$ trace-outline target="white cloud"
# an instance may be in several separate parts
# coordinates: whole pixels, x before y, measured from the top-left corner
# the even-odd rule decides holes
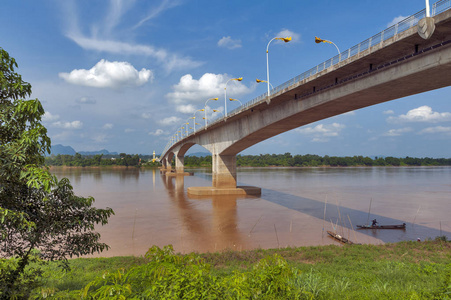
[[[142,68],[139,72],[128,62],[111,62],[101,59],[91,70],[79,69],[74,70],[69,73],[59,73],[59,76],[68,82],[73,84],[87,86],[103,88],[118,88],[126,86],[139,86],[149,81],[153,81],[153,71]]]
[[[78,99],[76,99],[76,101],[77,103],[82,104],[95,104],[96,102],[96,100],[89,97],[82,97]]]
[[[398,23],[407,18],[407,16],[403,16],[399,15],[401,16],[396,17],[390,22],[387,24],[387,27],[390,27]]]
[[[108,140],[105,138],[107,138],[106,134],[100,134],[93,136],[91,139],[97,143],[104,143]]]
[[[187,74],[181,77],[179,83],[171,88],[175,91],[167,94],[166,97],[171,103],[187,105],[191,103],[187,102],[200,103],[203,107],[207,99],[212,98],[219,98],[224,97],[224,88],[227,82],[227,95],[231,97],[238,97],[238,96],[250,93],[252,90],[239,81],[234,80],[228,81],[231,77],[226,74],[218,74],[206,73],[198,80],[193,78],[191,74]]]
[[[290,43],[295,43],[300,42],[301,37],[300,34],[299,34],[287,29],[284,29],[275,35],[275,37],[292,37],[292,39]],[[283,41],[279,41],[280,43],[284,43]]]
[[[149,113],[142,113],[141,116],[141,118],[145,119],[149,119],[153,116]]]
[[[161,129],[157,129],[153,132],[149,132],[148,134],[152,136],[159,136],[164,134],[168,134],[166,132]]]
[[[382,113],[384,114],[394,114],[394,111],[392,110],[387,110]]]
[[[175,116],[171,116],[173,117],[168,117],[163,119],[157,122],[160,124],[164,126],[172,125],[181,122],[181,119]]]
[[[42,119],[43,122],[50,122],[57,121],[59,119],[59,115],[52,115],[50,112],[46,111],[43,116]]]
[[[435,126],[437,127],[429,127],[424,129],[419,132],[419,134],[430,134],[443,133],[447,135],[451,135],[451,127]]]
[[[423,106],[416,108],[409,111],[405,115],[401,115],[397,117],[393,117],[391,116],[387,118],[388,122],[396,123],[411,122],[427,122],[434,123],[447,121],[451,121],[451,113],[447,112],[440,113],[438,112],[433,112],[431,107],[427,106]]]
[[[68,37],[71,39],[81,47],[86,50],[92,50],[116,54],[127,55],[140,55],[149,56],[155,58],[166,70],[168,72],[175,70],[180,70],[198,67],[204,63],[195,61],[194,61],[186,57],[180,57],[177,55],[169,53],[163,49],[157,49],[152,46],[135,44],[131,44],[110,40],[105,40],[94,38],[89,38],[78,35],[69,34]]]
[[[59,121],[52,123],[52,126],[57,128],[70,129],[80,129],[83,127],[83,123],[82,122],[77,120],[78,121],[67,122],[63,122]]]
[[[396,136],[400,136],[404,133],[411,132],[413,129],[409,127],[405,127],[407,128],[395,129],[391,129],[387,132],[382,135],[385,136],[392,136],[392,137]]]
[[[230,49],[235,49],[240,48],[242,47],[241,42],[242,41],[238,39],[234,40],[229,36],[228,36],[220,39],[217,44],[220,47],[222,47]]]
[[[103,125],[102,129],[109,130],[113,128],[113,124],[109,123],[107,123]]]
[[[187,104],[189,105],[177,105],[176,107],[176,111],[183,113],[189,114],[193,114],[196,110],[196,108],[191,104]]]
[[[346,126],[342,124],[337,123],[333,123],[328,125],[321,124],[317,125],[314,127],[307,127],[299,128],[295,129],[295,131],[301,134],[313,136],[312,141],[315,142],[326,142],[328,141],[330,137],[335,137],[339,136],[339,134]]]

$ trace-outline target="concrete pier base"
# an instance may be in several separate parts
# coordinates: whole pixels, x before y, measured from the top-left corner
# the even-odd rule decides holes
[[[164,175],[171,177],[172,176],[192,176],[195,174],[192,172],[168,172]]]
[[[247,186],[238,186],[236,187],[226,187],[222,188],[212,187],[189,187],[187,190],[188,195],[204,196],[221,195],[261,195],[261,188],[257,187]]]

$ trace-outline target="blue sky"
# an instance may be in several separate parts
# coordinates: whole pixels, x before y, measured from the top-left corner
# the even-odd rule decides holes
[[[243,77],[242,82],[230,81],[227,86],[227,96],[246,102],[264,93],[267,86],[255,82],[255,78],[266,79],[266,45],[272,37],[289,34],[294,38],[290,43],[274,42],[270,45],[270,81],[275,87],[337,54],[334,45],[313,43],[316,36],[333,41],[343,51],[385,29],[396,21],[423,10],[424,0],[338,1],[327,0],[305,1],[221,1],[187,0],[125,1],[51,0],[33,1],[17,0],[3,2],[0,12],[0,46],[18,60],[20,75],[33,86],[33,97],[42,100],[46,113],[44,120],[53,144],[71,145],[76,151],[90,151],[104,149],[120,152],[148,154],[162,151],[169,138],[198,109],[202,109],[207,98],[218,97],[221,101],[209,101],[209,119],[221,116],[210,109],[224,111],[224,85],[230,78]],[[245,150],[241,154],[279,153],[333,155],[374,155],[450,157],[451,141],[451,121],[450,88],[444,88],[363,109],[314,123],[277,136]],[[228,110],[238,107],[238,102],[228,102]],[[195,146],[191,152],[200,151]]]

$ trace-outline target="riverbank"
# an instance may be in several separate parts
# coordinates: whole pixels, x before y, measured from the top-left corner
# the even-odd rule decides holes
[[[70,260],[71,271],[66,273],[59,270],[56,264],[52,263],[47,266],[41,291],[56,295],[59,290],[61,295],[74,296],[86,286],[85,292],[98,296],[107,291],[113,293],[121,291],[126,298],[141,293],[144,286],[148,293],[157,292],[159,297],[172,295],[171,299],[183,298],[190,293],[192,299],[201,299],[209,296],[215,299],[225,299],[229,296],[245,295],[254,296],[260,293],[257,299],[280,299],[289,296],[293,299],[447,299],[451,294],[451,243],[445,239],[432,241],[418,242],[404,242],[380,245],[325,246],[243,251],[228,251],[209,253],[180,255],[171,253],[170,248],[155,248],[145,257],[82,258]]]

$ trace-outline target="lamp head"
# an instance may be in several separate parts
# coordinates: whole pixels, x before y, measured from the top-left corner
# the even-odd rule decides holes
[[[320,43],[325,41],[315,36],[315,43]]]
[[[256,82],[259,83],[263,82],[267,82],[268,81],[257,79],[256,78]]]
[[[288,37],[281,39],[285,42],[288,42],[292,40],[292,37]]]
[[[218,100],[218,98],[211,98],[208,100]]]
[[[233,80],[242,81],[243,77],[238,77],[240,78],[236,78]]]

